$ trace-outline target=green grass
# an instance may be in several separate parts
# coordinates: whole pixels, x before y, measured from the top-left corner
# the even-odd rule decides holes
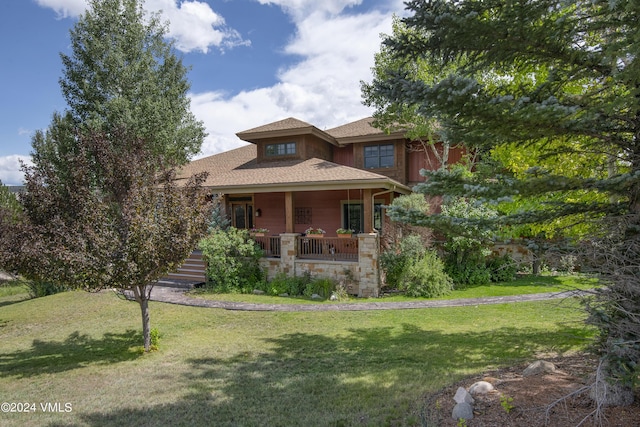
[[[563,354],[583,349],[593,332],[583,326],[584,313],[573,300],[452,308],[350,312],[243,312],[150,303],[151,322],[161,333],[160,351],[141,355],[140,313],[137,304],[118,299],[113,293],[66,292],[62,294],[7,304],[0,311],[0,393],[2,402],[71,403],[71,413],[32,413],[0,413],[0,426],[83,425],[115,426],[170,425],[262,426],[415,425],[424,412],[422,397],[466,376],[521,361],[530,361],[542,354]]]
[[[523,276],[513,281],[472,287],[466,289],[453,291],[449,294],[435,299],[440,300],[468,298],[509,296],[517,295],[565,291],[580,289],[591,289],[598,286],[598,280],[592,277],[581,275],[563,276],[544,275],[540,276]],[[242,294],[218,294],[199,291],[191,292],[191,297],[223,301],[272,304],[327,304],[356,303],[366,301],[358,298],[352,298],[347,301],[334,302],[326,300],[314,300],[304,297],[283,297],[264,295]],[[414,298],[401,295],[386,295],[375,301],[402,302],[428,300],[427,298]]]
[[[11,282],[0,283],[0,307],[24,300],[29,298],[27,286],[23,282],[19,281],[9,281]]]

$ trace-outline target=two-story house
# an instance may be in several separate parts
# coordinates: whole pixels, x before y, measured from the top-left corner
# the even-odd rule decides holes
[[[322,130],[308,123],[292,118],[240,132],[236,136],[250,144],[239,148],[193,161],[182,171],[186,176],[206,170],[210,173],[203,185],[222,202],[233,226],[239,228],[269,230],[266,236],[255,237],[265,250],[264,265],[271,276],[279,272],[296,276],[308,271],[315,275],[341,279],[347,269],[355,282],[350,292],[363,296],[376,296],[380,285],[378,262],[379,234],[385,232],[384,206],[391,203],[394,197],[410,193],[413,185],[424,179],[419,173],[420,169],[439,167],[428,152],[406,139],[401,132],[388,134],[372,126],[372,117],[327,130]],[[352,229],[355,235],[348,239],[338,239],[337,228]],[[459,160],[463,150],[456,149],[449,156],[450,163]],[[321,229],[326,232],[321,236],[305,233],[310,228]]]

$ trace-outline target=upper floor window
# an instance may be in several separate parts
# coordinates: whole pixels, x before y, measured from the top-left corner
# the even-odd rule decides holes
[[[388,145],[373,145],[364,147],[364,168],[388,168],[394,166],[394,147],[393,143]]]
[[[296,154],[296,144],[293,142],[286,142],[288,143],[267,144],[265,151],[266,156],[283,156]]]

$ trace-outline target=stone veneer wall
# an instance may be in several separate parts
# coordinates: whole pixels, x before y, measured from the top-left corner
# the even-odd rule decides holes
[[[348,286],[348,292],[362,297],[377,297],[380,289],[380,278],[378,261],[379,255],[379,236],[374,233],[358,235],[359,256],[357,261],[335,261],[306,259],[302,260],[296,258],[297,250],[297,233],[286,233],[281,235],[281,258],[264,258],[260,259],[261,266],[267,270],[268,279],[272,279],[279,273],[283,273],[288,276],[300,276],[308,271],[312,276],[329,278],[340,281],[346,278],[345,270],[349,270],[355,283],[351,284],[345,281]]]

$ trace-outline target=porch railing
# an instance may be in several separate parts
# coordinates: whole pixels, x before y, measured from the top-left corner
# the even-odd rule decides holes
[[[297,244],[297,257],[301,259],[315,259],[341,261],[358,261],[358,241],[357,237],[343,238],[324,237],[320,238],[305,236],[299,236]]]
[[[256,242],[261,248],[264,252],[266,257],[273,258],[279,258],[281,255],[281,243],[280,236],[254,236],[253,238]]]

